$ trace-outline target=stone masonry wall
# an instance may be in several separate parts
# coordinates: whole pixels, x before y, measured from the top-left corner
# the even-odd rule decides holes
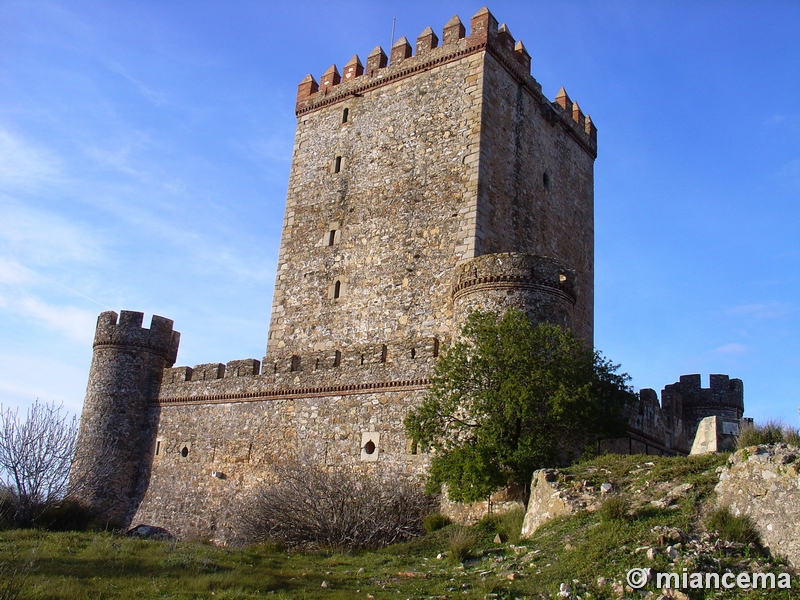
[[[158,420],[158,433],[148,490],[132,522],[162,526],[180,538],[205,538],[229,542],[237,533],[238,508],[255,486],[271,479],[273,465],[292,461],[299,457],[324,467],[348,465],[355,470],[388,482],[401,478],[419,482],[428,464],[428,456],[417,452],[406,440],[402,422],[409,406],[419,401],[423,391],[409,389],[384,392],[261,400],[172,405],[166,404],[152,408],[151,419]],[[362,448],[366,436],[377,446],[372,456],[365,455]]]
[[[487,53],[484,68],[484,101],[482,113],[480,185],[478,199],[478,226],[476,255],[513,251],[554,258],[565,268],[575,271],[574,292],[576,299],[572,320],[572,330],[593,345],[594,231],[593,163],[596,153],[584,131],[576,132],[571,119],[552,119],[550,111],[568,112],[557,104],[552,104],[514,75],[501,53]]]
[[[573,310],[575,303],[575,273],[564,268],[556,260],[520,253],[495,253],[460,262],[453,275],[453,302],[456,319],[456,330],[460,329],[464,319],[474,310],[488,311],[500,314],[513,307],[523,309],[534,322],[547,321],[569,329],[573,323]]]
[[[453,267],[459,262],[490,253],[518,252],[552,257],[575,273],[576,308],[573,329],[591,343],[593,324],[593,161],[596,154],[596,129],[566,96],[549,103],[530,72],[530,57],[485,8],[472,17],[469,37],[457,16],[445,25],[441,43],[429,28],[419,36],[415,56],[404,37],[392,47],[389,65],[380,47],[368,55],[366,71],[356,55],[346,64],[343,78],[334,64],[317,83],[310,75],[298,86],[298,120],[266,360],[281,363],[305,353],[348,349],[350,345],[438,337],[446,344],[455,329],[450,293]]]
[[[464,253],[464,199],[476,185],[477,169],[470,157],[477,152],[480,117],[482,55],[476,54],[299,117],[276,284],[266,362],[295,354],[348,348],[352,345],[429,337],[448,337],[452,332],[452,311],[449,305],[451,267]],[[348,122],[342,123],[343,109],[348,108]],[[337,157],[341,157],[338,174],[334,172]],[[334,297],[336,282],[340,282],[338,299]]]

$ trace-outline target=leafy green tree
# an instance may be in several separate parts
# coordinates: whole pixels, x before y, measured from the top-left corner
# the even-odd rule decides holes
[[[566,457],[572,457],[601,440],[623,436],[626,430],[623,407],[636,398],[627,384],[629,375],[616,373],[619,367],[587,347],[569,331],[548,323],[533,324],[524,312],[510,309],[500,319],[493,313],[474,312],[469,316],[458,339],[436,365],[430,390],[420,406],[411,410],[405,421],[406,431],[414,441],[433,452],[428,482],[428,491],[434,493],[446,482],[450,498],[456,501],[469,502],[485,498],[493,491],[512,482],[527,486],[535,469],[555,465]]]

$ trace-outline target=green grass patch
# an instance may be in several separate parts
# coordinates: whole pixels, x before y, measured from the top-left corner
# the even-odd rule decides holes
[[[760,547],[760,540],[758,532],[753,522],[748,516],[744,515],[734,516],[727,506],[717,509],[711,513],[707,526],[710,531],[716,531],[721,539],[726,541],[747,544],[754,544]]]
[[[717,523],[700,517],[700,507],[712,504],[717,467],[724,463],[726,455],[681,458],[643,456],[603,457],[566,469],[563,484],[588,489],[609,481],[614,487],[613,495],[594,511],[584,511],[545,523],[530,539],[517,540],[523,512],[490,516],[471,528],[449,523],[411,541],[372,551],[292,551],[268,543],[230,549],[191,542],[161,542],[133,539],[105,532],[49,532],[33,530],[8,530],[0,532],[0,590],[12,569],[24,577],[19,600],[95,599],[224,599],[277,598],[340,599],[437,598],[554,598],[561,584],[580,580],[578,595],[583,599],[608,600],[615,597],[609,587],[596,587],[597,577],[621,580],[629,568],[649,566],[664,573],[679,570],[685,563],[674,565],[663,552],[649,563],[642,548],[657,544],[656,526],[676,527],[690,534]],[[770,590],[770,594],[733,592],[709,597],[789,600],[794,592]],[[677,485],[689,482],[693,487],[669,505],[653,505],[651,501],[663,498]],[[701,568],[735,568],[729,556],[721,554]],[[613,510],[607,506],[618,497],[623,501]],[[508,542],[498,545],[493,542],[497,533]]]

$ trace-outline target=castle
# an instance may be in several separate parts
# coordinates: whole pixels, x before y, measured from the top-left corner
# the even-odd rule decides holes
[[[99,317],[72,478],[83,501],[121,524],[145,523],[164,527],[179,536],[231,537],[237,505],[252,488],[271,478],[271,466],[303,455],[330,466],[345,466],[381,477],[419,479],[430,461],[406,436],[402,423],[407,410],[424,396],[433,365],[472,310],[524,309],[531,317],[568,327],[589,344],[593,343],[593,171],[598,130],[562,88],[551,103],[530,73],[530,55],[485,7],[471,18],[469,36],[457,15],[444,26],[441,39],[427,27],[412,44],[402,36],[387,53],[377,46],[363,63],[356,55],[340,70],[332,65],[317,82],[310,74],[299,84],[296,105],[297,127],[265,358],[174,368],[180,337],[170,320],[157,316],[143,329],[141,312],[103,313]],[[721,409],[741,418],[742,382],[712,375],[711,389],[702,391],[698,375],[666,388],[660,406],[653,391],[643,390],[640,405],[632,410],[630,436],[614,443],[613,450],[671,453],[688,451],[698,415]]]

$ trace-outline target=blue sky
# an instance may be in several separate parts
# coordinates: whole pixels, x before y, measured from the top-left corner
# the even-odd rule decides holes
[[[428,24],[438,33],[454,13],[465,22],[483,5],[464,2],[270,2],[181,0],[140,2],[4,1],[0,5],[0,329],[0,401],[7,406],[26,406],[37,397],[81,410],[96,315],[103,310],[132,309],[173,318],[182,336],[179,365],[263,357],[295,124],[294,105],[297,84],[309,71],[318,79],[332,62],[341,66],[356,52],[364,59],[377,44],[389,47],[393,15],[397,34],[413,41]],[[726,373],[744,380],[746,413],[759,419],[779,417],[796,426],[800,382],[800,4],[795,2],[495,2],[487,6],[532,55],[532,73],[552,100],[562,84],[599,128],[599,154],[596,164],[596,346],[633,376],[633,386],[659,389],[686,373]]]

